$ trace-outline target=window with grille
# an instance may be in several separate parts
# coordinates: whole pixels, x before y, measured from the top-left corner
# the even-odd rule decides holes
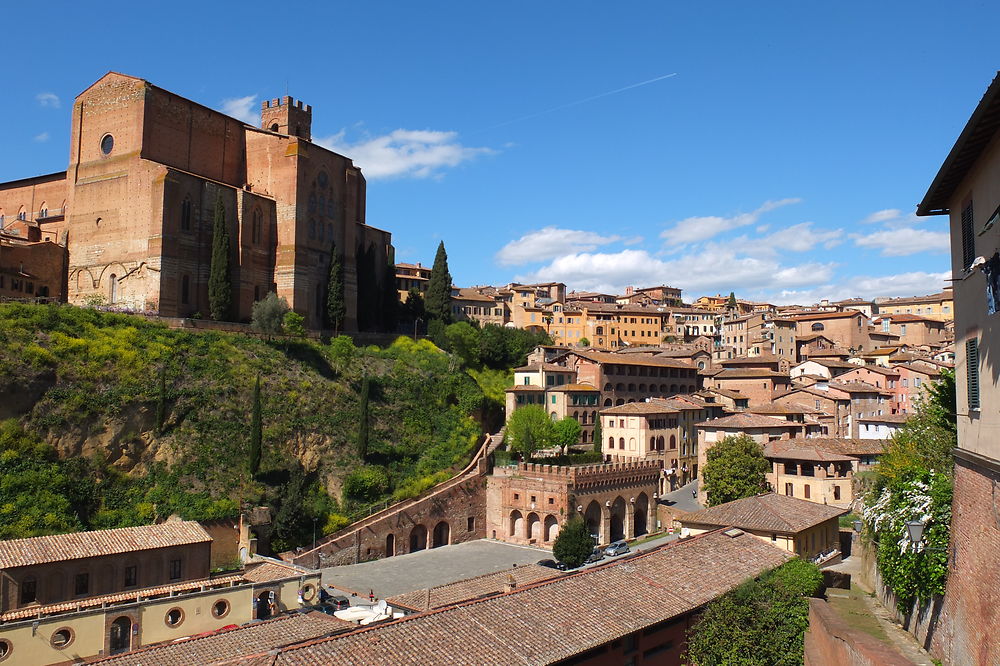
[[[962,266],[962,269],[967,269],[973,262],[975,258],[975,245],[973,223],[973,205],[971,200],[962,210],[961,217]]]
[[[978,339],[974,338],[966,341],[967,377],[967,385],[968,405],[969,409],[980,409],[980,401],[979,370]]]

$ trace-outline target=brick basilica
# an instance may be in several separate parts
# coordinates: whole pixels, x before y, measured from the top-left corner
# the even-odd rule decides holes
[[[309,328],[321,328],[332,248],[335,243],[343,264],[347,314],[344,329],[356,330],[360,272],[373,283],[361,293],[377,293],[394,259],[390,233],[365,224],[365,178],[351,160],[311,142],[311,107],[288,97],[263,102],[258,128],[131,76],[110,72],[80,94],[73,105],[68,170],[0,184],[0,273],[11,278],[0,283],[0,297],[48,297],[78,304],[97,301],[170,317],[207,316],[213,215],[217,199],[224,203],[230,239],[234,319],[249,321],[252,304],[273,290],[306,319]],[[53,247],[62,248],[63,261],[52,261]],[[22,256],[46,257],[36,264]],[[4,257],[20,257],[14,266]]]

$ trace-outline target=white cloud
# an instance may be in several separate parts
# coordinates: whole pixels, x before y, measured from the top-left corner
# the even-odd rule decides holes
[[[808,252],[821,245],[826,249],[831,249],[842,243],[843,229],[826,230],[813,228],[813,222],[803,222],[783,228],[767,236],[752,238],[742,236],[729,241],[732,246],[738,248],[740,253],[756,256],[774,256],[783,252]]]
[[[33,140],[37,142],[47,142],[50,137],[49,132],[45,131],[35,136],[34,135]]]
[[[564,282],[576,289],[620,293],[629,285],[668,284],[682,288],[689,294],[729,291],[734,288],[763,290],[794,289],[825,283],[831,279],[835,264],[815,262],[785,266],[772,258],[740,256],[731,248],[716,244],[712,245],[667,261],[656,258],[645,250],[626,249],[616,253],[575,253],[556,258],[548,265],[517,279],[524,282],[555,281]]]
[[[919,217],[915,213],[904,213],[899,209],[884,209],[870,214],[861,221],[862,224],[882,224],[887,227],[911,226],[925,221],[927,219]]]
[[[496,262],[501,265],[517,265],[548,260],[566,254],[592,251],[603,245],[622,240],[620,236],[602,236],[598,233],[580,230],[562,229],[550,226],[527,234],[518,239],[508,243],[496,253]]]
[[[256,126],[260,119],[260,111],[257,102],[257,95],[249,95],[244,97],[228,98],[222,100],[220,109],[222,113],[238,119],[250,125]]]
[[[478,156],[495,152],[489,148],[465,146],[458,142],[456,132],[445,131],[397,129],[388,134],[362,140],[352,143],[346,140],[344,130],[330,137],[315,139],[318,144],[352,158],[369,179],[400,177],[424,178],[439,175],[440,170],[446,167],[454,167]]]
[[[922,252],[944,252],[949,250],[950,237],[948,232],[941,232],[905,227],[885,229],[868,234],[851,234],[857,246],[879,250],[883,256],[905,256]]]
[[[762,214],[784,206],[798,203],[802,200],[798,198],[788,198],[775,201],[767,201],[755,210],[749,213],[743,213],[730,217],[708,216],[700,216],[690,217],[675,223],[673,226],[661,232],[660,237],[672,245],[683,245],[707,240],[723,232],[738,228],[755,224]]]
[[[49,92],[44,92],[36,95],[36,100],[41,107],[60,108],[61,104],[60,98],[56,94]]]
[[[950,276],[949,272],[935,273],[931,272],[917,271],[892,275],[878,276],[854,276],[836,283],[827,284],[804,290],[783,290],[771,299],[777,304],[813,304],[823,299],[838,300],[856,297],[869,299],[877,297],[896,297],[922,295],[941,291]]]

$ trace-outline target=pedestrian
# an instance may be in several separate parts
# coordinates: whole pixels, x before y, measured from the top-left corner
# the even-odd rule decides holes
[[[370,589],[369,596],[370,603],[374,603],[374,599],[375,599],[373,591],[373,589]]]

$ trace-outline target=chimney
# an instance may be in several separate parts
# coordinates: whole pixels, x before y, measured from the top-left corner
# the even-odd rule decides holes
[[[503,592],[508,593],[512,592],[516,589],[517,585],[516,581],[513,575],[509,573],[503,586]]]

